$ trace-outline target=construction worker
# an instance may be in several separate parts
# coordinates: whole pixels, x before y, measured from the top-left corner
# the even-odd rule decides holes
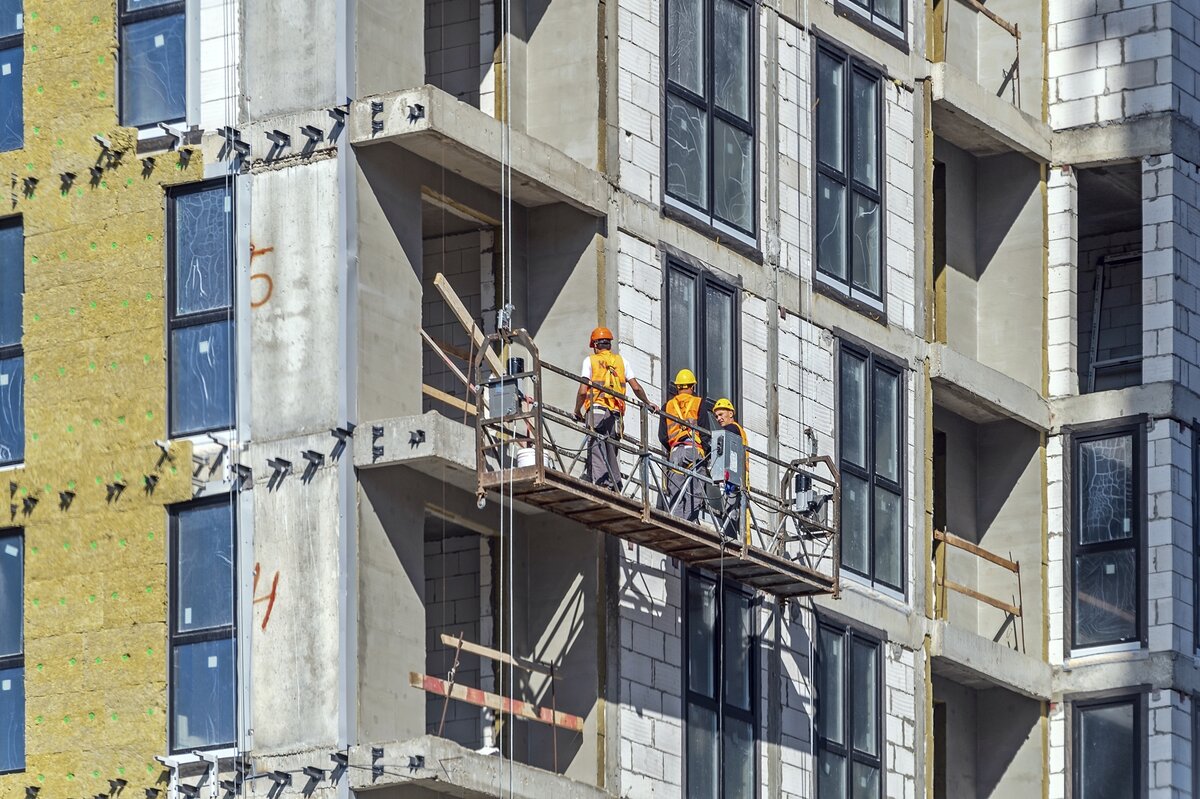
[[[744,454],[742,482],[741,490],[727,493],[725,505],[726,519],[722,527],[727,536],[734,537],[743,530],[742,513],[743,496],[748,495],[749,487],[749,454],[747,450]],[[713,414],[721,428],[730,432],[736,432],[740,437],[744,450],[748,449],[748,440],[744,429],[735,419],[736,408],[728,398],[721,397],[713,404]]]
[[[664,406],[665,415],[660,417],[659,438],[672,464],[681,468],[667,472],[667,509],[674,515],[693,522],[698,519],[703,500],[703,486],[698,478],[682,470],[694,470],[703,462],[709,444],[707,431],[700,430],[701,421],[712,408],[712,403],[695,394],[696,377],[689,368],[680,369],[674,380],[676,393]],[[679,423],[675,418],[695,426],[695,429]]]
[[[602,326],[594,328],[590,337],[590,345],[593,351],[583,362],[581,373],[584,380],[602,385],[606,392],[582,382],[577,391],[574,413],[576,419],[585,422],[592,432],[588,439],[588,456],[585,466],[585,479],[595,484],[605,486],[617,491],[621,490],[617,443],[621,435],[621,421],[625,408],[626,387],[631,388],[636,396],[654,413],[659,407],[650,401],[625,358],[612,351],[613,333],[607,328]]]

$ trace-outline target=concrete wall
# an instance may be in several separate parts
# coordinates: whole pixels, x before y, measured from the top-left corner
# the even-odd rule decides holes
[[[599,34],[601,17],[593,0],[525,0],[527,35],[525,53],[525,82],[528,99],[525,111],[525,131],[531,136],[547,143],[592,168],[598,167],[601,148],[599,114],[601,95],[598,47],[602,41]]]
[[[944,275],[945,287],[946,342],[958,352],[974,358],[977,352],[977,329],[980,318],[978,295],[979,267],[977,263],[977,237],[979,216],[977,198],[976,159],[968,153],[938,137],[935,141],[934,158],[945,165],[946,195],[945,205],[946,259]]]
[[[244,5],[243,82],[250,119],[259,119],[275,114],[309,108],[343,104],[346,98],[337,96],[336,69],[338,46],[336,36],[337,0],[265,0]]]

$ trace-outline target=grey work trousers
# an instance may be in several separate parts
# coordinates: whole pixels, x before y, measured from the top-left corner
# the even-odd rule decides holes
[[[704,497],[701,479],[696,475],[677,470],[669,470],[666,476],[668,508],[673,515],[693,522],[697,520]],[[672,447],[669,456],[670,463],[685,469],[696,470],[702,458],[699,448],[694,442],[684,442]]]
[[[587,444],[588,450],[585,479],[594,484],[607,487],[619,492],[621,488],[621,476],[617,443],[621,434],[621,417],[609,409],[594,404],[587,411],[585,417],[587,425],[592,432],[589,436]]]

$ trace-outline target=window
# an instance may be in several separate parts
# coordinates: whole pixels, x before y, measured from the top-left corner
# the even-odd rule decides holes
[[[868,352],[843,343],[840,348],[839,407],[839,454],[842,479],[841,540],[842,567],[873,582],[902,592],[905,563],[905,541],[903,522],[903,383],[900,369]]]
[[[881,131],[882,106],[881,73],[823,42],[816,53],[816,160],[815,181],[817,273],[822,282],[851,299],[881,311],[884,291],[883,254],[882,136]]]
[[[755,709],[756,691],[753,625],[754,598],[732,580],[719,581],[712,576],[689,572],[683,577],[686,585],[686,743],[686,792],[687,796],[732,799],[755,796]]]
[[[667,260],[667,320],[666,329],[667,373],[665,381],[670,382],[679,369],[687,368],[697,373],[699,395],[713,398],[728,397],[737,405],[739,386],[739,345],[738,308],[735,289],[704,272],[673,260]]]
[[[894,44],[905,48],[904,15],[904,5],[902,0],[837,0],[837,9],[844,16],[867,23],[867,26],[876,26],[884,37],[894,39]]]
[[[23,0],[0,0],[0,152],[22,148],[24,139],[23,116]]]
[[[23,638],[23,538],[21,531],[0,529],[0,773],[23,770],[25,766],[25,704]]]
[[[24,275],[23,228],[20,218],[0,221],[0,466],[21,462],[24,457],[25,426],[23,381],[24,363],[22,344]]]
[[[1077,437],[1073,443],[1074,517],[1072,588],[1072,646],[1091,647],[1131,642],[1140,640],[1139,598],[1141,578],[1139,543],[1141,510],[1138,501],[1141,466],[1140,429],[1132,428],[1103,434]]]
[[[707,223],[753,236],[755,229],[755,169],[754,124],[755,102],[753,56],[754,4],[743,0],[666,0],[667,79],[665,116],[666,196],[699,216]]]
[[[816,730],[818,746],[817,779],[817,799],[877,799],[881,796],[882,776],[882,716],[881,646],[879,641],[862,635],[856,631],[821,621],[817,628],[816,667]]]
[[[180,506],[171,512],[171,603],[170,735],[172,752],[233,746],[236,737],[235,582],[234,508],[230,495],[218,499]]]
[[[1073,777],[1073,799],[1134,799],[1141,796],[1141,763],[1142,713],[1140,696],[1073,703]]]
[[[169,195],[168,231],[169,235],[168,321],[170,340],[170,434],[175,437],[232,427],[234,410],[234,335],[233,304],[232,199],[227,185],[223,182],[190,186]]]
[[[179,123],[186,119],[186,33],[184,0],[118,0],[120,4],[120,114],[123,126],[146,127],[161,123]]]

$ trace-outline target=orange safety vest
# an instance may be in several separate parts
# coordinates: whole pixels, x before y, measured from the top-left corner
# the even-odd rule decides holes
[[[624,360],[621,356],[609,350],[590,355],[591,381],[600,384],[613,393],[602,392],[594,388],[588,388],[585,405],[598,405],[608,409],[619,415],[623,415],[625,408],[626,379],[625,375]]]
[[[678,393],[668,401],[664,410],[667,414],[694,424],[698,422],[699,410],[703,402],[702,398],[693,394]],[[666,422],[667,438],[669,446],[673,447],[690,439],[703,455],[698,432],[667,417]]]

